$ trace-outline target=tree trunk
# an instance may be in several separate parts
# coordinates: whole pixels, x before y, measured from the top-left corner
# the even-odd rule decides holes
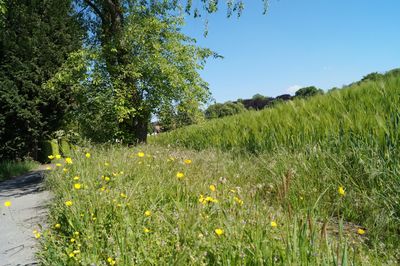
[[[135,139],[136,139],[137,144],[145,143],[147,142],[147,138],[148,130],[149,119],[146,115],[146,117],[139,116],[141,117],[134,118],[135,121],[133,130]]]

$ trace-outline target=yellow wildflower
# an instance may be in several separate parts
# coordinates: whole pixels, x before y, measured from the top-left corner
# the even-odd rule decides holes
[[[69,257],[72,258],[76,255],[72,252],[70,254],[69,252]]]
[[[234,200],[237,204],[242,205],[243,205],[243,200],[239,199],[241,198],[235,197],[234,196]]]
[[[78,190],[81,189],[82,185],[79,183],[75,183],[74,186],[74,188]]]
[[[271,224],[270,222],[271,227],[277,227],[278,226],[276,222],[275,221],[271,221]]]
[[[148,210],[145,212],[145,216],[149,217],[150,215],[151,217],[151,213],[152,214],[150,210]]]
[[[188,159],[186,159],[185,158],[184,163],[188,165],[192,163],[192,160]]]
[[[139,157],[144,157],[145,156],[144,152],[138,152],[137,155]]]
[[[149,233],[151,231],[149,229],[145,227],[144,230],[145,233]]]
[[[68,206],[72,206],[73,204],[74,203],[70,200],[69,200],[65,202],[65,205]]]
[[[100,189],[101,191],[105,191],[106,187],[102,186]]]
[[[202,203],[204,203],[205,199],[203,195],[201,194],[199,198],[199,202]]]
[[[34,230],[33,233],[36,239],[39,239],[41,237],[41,233],[36,230]]]
[[[184,173],[180,172],[177,172],[176,176],[178,180],[179,179],[183,179],[184,177]]]
[[[73,238],[71,238],[70,241],[72,243],[76,242],[77,241]]]
[[[341,196],[345,196],[345,191],[343,187],[344,186],[339,186],[338,191],[339,195]]]
[[[116,262],[112,257],[108,257],[107,260],[107,261],[109,264],[110,265],[115,265],[116,263]]]
[[[61,227],[62,226],[58,223],[54,226],[56,229],[60,229]]]
[[[85,155],[86,158],[90,158],[91,156],[91,155],[88,151]]]
[[[57,163],[56,165],[57,167],[61,167],[63,165],[61,163]]]
[[[127,195],[123,193],[120,193],[120,196],[123,198],[127,198]]]
[[[63,172],[68,172],[68,169],[67,168],[63,168]]]
[[[74,232],[75,237],[76,236],[79,236],[80,234],[80,233],[76,231],[77,232]]]
[[[224,230],[219,228],[217,228],[216,230],[215,228],[215,233],[219,236],[223,235],[224,234]]]
[[[106,176],[105,178],[104,176],[104,180],[107,182],[111,181],[110,180],[110,177]]]
[[[205,202],[209,202],[218,203],[218,200],[213,198],[209,196],[208,195],[205,199]]]
[[[212,192],[216,191],[216,189],[215,184],[214,186],[213,184],[209,186],[209,188]]]
[[[365,230],[364,230],[361,228],[360,227],[357,231],[358,234],[360,235],[364,235],[365,234]]]
[[[10,207],[12,205],[10,201],[5,201],[4,204],[5,207]]]
[[[72,179],[76,181],[80,179],[80,177],[78,176],[76,176]]]
[[[56,157],[54,155],[50,155],[47,157],[51,160],[52,160]]]
[[[65,158],[65,162],[68,164],[72,164],[72,159],[70,157],[66,157],[68,158]]]
[[[49,170],[53,169],[49,166],[45,168],[47,169],[45,170]]]
[[[56,159],[61,159],[61,155],[58,154],[56,155],[55,156]]]

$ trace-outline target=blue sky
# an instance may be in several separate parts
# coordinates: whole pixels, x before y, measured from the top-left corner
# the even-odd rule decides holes
[[[199,46],[210,48],[225,57],[224,59],[212,59],[208,61],[205,70],[201,72],[202,77],[208,82],[214,99],[219,102],[241,98],[248,98],[257,93],[272,97],[286,93],[294,93],[299,87],[314,85],[326,90],[356,81],[371,72],[383,72],[400,66],[400,0],[270,0],[268,14],[262,15],[263,5],[261,0],[245,0],[245,9],[241,17],[227,19],[224,10],[212,15],[208,15],[208,36],[203,38],[204,24],[202,20],[188,19],[183,32],[196,39]]]

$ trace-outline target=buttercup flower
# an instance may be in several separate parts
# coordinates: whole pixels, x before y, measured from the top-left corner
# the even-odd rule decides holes
[[[88,151],[85,155],[86,158],[90,158],[91,156],[91,155]]]
[[[81,189],[81,184],[79,183],[75,183],[74,186],[74,188],[78,190]]]
[[[177,172],[176,176],[178,180],[179,179],[183,179],[184,177],[184,173],[180,172]]]
[[[339,186],[338,191],[339,195],[341,196],[345,196],[345,191],[343,187],[344,186]]]
[[[70,157],[66,157],[68,158],[65,158],[65,162],[68,164],[72,164],[72,159]]]
[[[243,205],[243,200],[239,199],[238,197],[234,197],[234,200],[237,204],[242,205]]]
[[[192,160],[188,159],[186,159],[185,158],[184,163],[188,165],[192,163]]]
[[[144,157],[145,156],[144,152],[138,152],[137,155],[139,157]]]
[[[152,213],[151,212],[151,211],[147,210],[145,213],[145,216],[149,217],[149,215],[150,217]]]
[[[360,235],[364,235],[365,234],[365,230],[364,230],[361,228],[360,227],[357,231],[358,234]]]
[[[36,239],[39,239],[41,237],[41,233],[36,230],[34,230],[33,233]]]
[[[69,200],[65,202],[65,205],[68,206],[72,206],[73,204],[74,203],[70,200]]]
[[[61,159],[61,155],[58,154],[56,155],[55,156],[56,159]]]
[[[213,184],[209,186],[209,188],[212,192],[216,191],[216,189],[215,184],[214,186]]]
[[[277,227],[278,226],[276,222],[275,221],[271,221],[271,224],[270,222],[271,227]]]
[[[4,204],[5,207],[9,207],[13,204],[9,201],[5,201]]]
[[[50,155],[47,157],[51,160],[52,160],[56,157],[54,155]]]
[[[216,230],[215,228],[215,233],[219,236],[223,235],[224,234],[224,230],[219,228],[217,228]]]

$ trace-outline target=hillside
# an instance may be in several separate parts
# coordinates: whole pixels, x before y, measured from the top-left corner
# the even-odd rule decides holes
[[[40,261],[43,265],[151,265],[155,264],[168,265],[395,265],[400,262],[399,245],[400,212],[399,149],[399,98],[400,78],[386,77],[377,81],[365,81],[345,89],[307,100],[296,100],[264,111],[247,113],[185,128],[153,137],[152,144],[134,147],[106,146],[90,146],[75,149],[70,158],[53,158],[56,167],[48,174],[48,186],[55,195],[50,212],[49,228],[42,231]]]

